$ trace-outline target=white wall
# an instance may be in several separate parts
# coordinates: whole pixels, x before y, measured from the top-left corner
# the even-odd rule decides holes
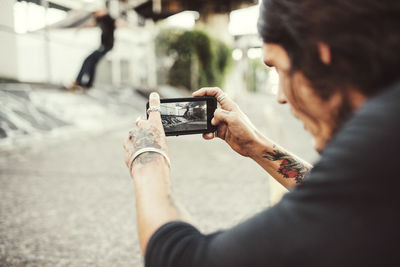
[[[14,28],[14,20],[13,13],[14,0],[0,0],[0,63],[0,77],[12,78],[16,78],[17,67],[17,63],[16,56],[17,58],[16,41],[15,36],[12,32]]]
[[[100,46],[100,28],[85,28],[78,31],[74,29],[50,29],[47,36],[44,31],[39,31],[24,33],[14,33],[14,0],[0,0],[0,77],[13,78],[23,82],[35,82],[61,84],[68,85],[76,78],[83,61],[89,54]],[[116,30],[114,49],[106,55],[99,65],[97,70],[95,84],[129,85],[136,87],[145,87],[152,88],[157,85],[156,76],[156,69],[154,45],[154,25],[150,22],[143,28],[120,28]]]
[[[57,84],[68,84],[74,80],[79,71],[83,61],[91,52],[99,47],[101,31],[95,27],[90,29],[83,29],[78,32],[74,29],[52,30],[49,35],[49,44],[47,47],[45,39],[42,33],[36,33],[21,35],[17,37],[18,65],[18,79],[22,81],[37,82],[49,82]],[[96,76],[97,83],[118,85],[123,84],[135,86],[147,86],[151,87],[156,85],[155,75],[154,42],[151,33],[147,30],[141,30],[133,31],[129,29],[118,29],[116,32],[116,38],[115,45],[112,51],[107,54],[99,66]],[[129,68],[125,73],[125,78],[121,74],[121,62],[127,64]],[[47,55],[50,57],[50,72],[48,69]]]

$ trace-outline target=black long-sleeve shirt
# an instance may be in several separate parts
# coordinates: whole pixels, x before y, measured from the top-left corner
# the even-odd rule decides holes
[[[349,119],[324,150],[320,160],[314,167],[305,183],[284,196],[278,204],[231,229],[208,235],[201,234],[194,226],[181,222],[171,222],[158,229],[149,242],[145,258],[146,267],[207,267],[298,266],[400,266],[400,191],[400,83],[371,99]]]
[[[96,17],[96,22],[97,24],[100,28],[102,32],[101,37],[101,41],[102,47],[103,45],[106,50],[110,50],[113,48],[114,44],[114,32],[116,27],[115,26],[115,19],[113,18],[108,14],[105,15],[100,17]]]

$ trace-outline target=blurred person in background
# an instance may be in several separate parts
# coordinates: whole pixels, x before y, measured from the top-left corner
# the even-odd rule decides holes
[[[98,26],[101,30],[101,42],[100,47],[90,54],[84,61],[81,68],[76,80],[66,89],[72,91],[79,89],[90,89],[93,85],[97,65],[102,58],[113,48],[114,44],[114,32],[116,28],[116,20],[109,15],[107,9],[103,8],[93,12],[93,19],[87,24],[82,27],[94,27]]]
[[[169,189],[171,182],[167,144],[159,113],[159,96],[155,93],[150,95],[149,120],[138,120],[125,143],[126,161],[135,184],[139,239],[146,267],[260,266],[400,266],[397,243],[400,238],[399,192],[400,182],[398,165],[400,146],[400,19],[400,2],[389,0],[264,0],[261,5],[258,28],[264,43],[264,63],[276,68],[280,78],[279,104],[290,104],[293,115],[302,121],[306,130],[311,133],[321,157],[314,167],[299,159],[260,133],[236,104],[218,88],[202,88],[192,96],[215,96],[222,107],[216,110],[212,124],[219,126],[215,136],[223,139],[238,153],[255,161],[274,178],[290,190],[279,203],[230,229],[205,235],[188,222],[172,201]],[[204,139],[213,139],[214,134],[204,134]]]

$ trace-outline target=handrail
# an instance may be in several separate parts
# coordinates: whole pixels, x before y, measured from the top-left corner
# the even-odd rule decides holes
[[[16,36],[27,37],[33,39],[42,40],[46,33],[44,31],[42,32],[34,32],[20,33],[16,32],[13,28],[5,25],[0,25],[0,31],[16,35]],[[81,48],[82,48],[82,45],[88,45],[85,43],[77,44],[76,42],[72,42],[66,39],[56,37],[52,36],[48,36],[50,37],[50,42],[52,42],[70,47]]]
[[[44,35],[45,36],[46,32],[42,31],[29,32],[25,33],[19,33],[15,31],[12,27],[1,24],[0,25],[0,31],[16,35],[16,36],[27,37],[32,39],[43,40]],[[62,38],[56,37],[55,37],[51,35],[49,36],[50,42],[69,47],[77,48],[82,49],[82,46],[88,46],[88,44],[87,43],[83,43],[71,42],[70,40]],[[120,41],[129,43],[126,39],[122,39],[117,41],[121,42]]]

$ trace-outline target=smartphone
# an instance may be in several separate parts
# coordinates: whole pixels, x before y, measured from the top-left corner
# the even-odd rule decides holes
[[[175,136],[192,134],[207,133],[216,131],[216,127],[211,125],[211,121],[214,115],[214,113],[217,107],[217,103],[216,98],[208,96],[203,97],[177,98],[160,99],[161,116],[162,122],[166,136]],[[146,110],[149,108],[149,103],[147,103]]]

